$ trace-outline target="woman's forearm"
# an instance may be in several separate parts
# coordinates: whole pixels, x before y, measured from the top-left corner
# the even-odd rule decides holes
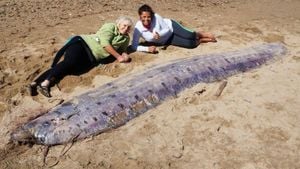
[[[121,54],[120,54],[110,45],[104,47],[106,51],[116,58],[117,61],[118,59],[118,62],[123,63],[127,62],[131,59],[127,56],[129,55],[125,52],[124,52]]]
[[[104,47],[106,51],[116,58],[118,61],[120,58],[121,56],[122,58],[121,54],[120,54],[110,45]]]

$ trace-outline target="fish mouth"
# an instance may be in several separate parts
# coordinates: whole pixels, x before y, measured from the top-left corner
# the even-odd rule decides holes
[[[17,128],[15,131],[14,130],[11,134],[10,140],[13,142],[17,143],[28,144],[26,143],[31,144],[36,143],[36,139],[32,133],[28,130],[25,129],[21,127]]]

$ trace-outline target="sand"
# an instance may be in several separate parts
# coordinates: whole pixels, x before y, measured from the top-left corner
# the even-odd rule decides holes
[[[130,0],[126,1],[51,0],[0,0],[0,122],[0,168],[95,168],[130,169],[149,168],[236,169],[293,169],[300,168],[300,52],[300,0],[215,0],[183,1],[179,0],[145,1]],[[37,145],[14,145],[9,142],[10,134],[16,127],[53,107],[58,103],[117,79],[175,59],[210,53],[218,53],[235,50],[266,42],[281,42],[290,50],[284,58],[276,62],[245,73],[236,75],[226,79],[228,83],[220,97],[213,96],[222,82],[197,85],[180,93],[178,98],[167,100],[157,107],[134,119],[123,126],[105,133],[69,144],[51,147],[45,157],[45,146]],[[217,37],[218,43],[202,44],[194,49],[187,49],[171,46],[155,55],[137,52],[130,54],[132,62],[128,64],[112,63],[104,66],[100,66],[81,76],[68,76],[59,83],[60,90],[56,87],[52,88],[52,98],[46,98],[41,95],[30,97],[26,91],[26,86],[39,74],[49,67],[55,53],[64,43],[67,38],[73,35],[93,33],[105,22],[111,22],[121,15],[130,16],[135,22],[138,18],[137,7],[146,1],[156,12],[165,17],[173,18],[190,28],[213,32]]]

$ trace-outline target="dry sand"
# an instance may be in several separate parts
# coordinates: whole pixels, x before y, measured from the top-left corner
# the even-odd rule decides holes
[[[129,0],[125,1],[53,0],[0,0],[0,27],[1,31],[0,50],[0,168],[118,168],[149,168],[234,169],[296,169],[300,168],[300,30],[300,0],[177,0],[145,1]],[[140,72],[154,65],[167,62],[174,59],[203,54],[235,50],[261,43],[280,41],[288,48],[289,52],[284,59],[252,71],[227,78],[228,84],[220,97],[215,99],[214,94],[221,83],[200,84],[181,93],[178,98],[169,100],[115,130],[71,144],[51,147],[43,164],[45,146],[35,145],[31,146],[25,145],[12,146],[9,142],[9,137],[12,130],[29,119],[54,106],[62,100],[66,100],[130,73]],[[39,95],[31,98],[26,92],[25,85],[29,83],[40,73],[49,67],[55,53],[69,36],[94,32],[105,22],[112,22],[120,15],[128,15],[136,21],[138,18],[136,10],[144,2],[149,3],[160,15],[176,19],[188,27],[212,32],[218,37],[218,43],[203,44],[193,50],[174,47],[170,47],[156,55],[135,52],[131,56],[134,60],[129,64],[112,63],[95,69],[81,76],[68,76],[60,82],[61,92],[57,87],[52,88],[53,97],[49,99]]]

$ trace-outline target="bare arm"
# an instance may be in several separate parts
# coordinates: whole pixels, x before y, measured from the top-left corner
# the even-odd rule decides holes
[[[125,62],[127,62],[129,59],[128,55],[126,55],[128,54],[124,52],[123,54],[122,52],[122,55],[117,52],[111,45],[108,45],[104,47],[106,51],[116,58],[120,63]]]

